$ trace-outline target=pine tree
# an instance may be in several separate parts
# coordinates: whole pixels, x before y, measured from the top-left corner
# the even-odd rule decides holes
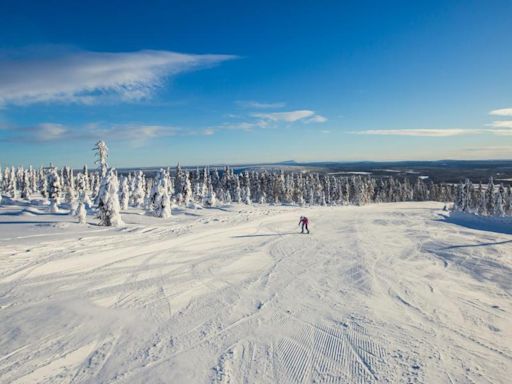
[[[78,220],[78,223],[83,224],[87,223],[86,222],[87,210],[86,212],[85,204],[82,197],[80,197],[78,202],[78,206],[76,210],[76,216]]]
[[[486,210],[489,215],[493,215],[495,211],[495,202],[494,189],[494,185],[493,178],[491,177],[487,186],[486,193]]]
[[[31,189],[30,188],[30,175],[28,170],[23,170],[22,182],[21,185],[22,185],[21,192],[21,198],[26,200],[30,200]]]
[[[133,206],[137,207],[141,207],[144,204],[145,194],[144,177],[142,171],[138,171],[134,179],[134,189],[132,195],[132,201]]]
[[[126,177],[122,177],[120,195],[120,206],[122,210],[127,210],[128,208],[130,197],[130,191],[128,185],[128,180]]]
[[[505,200],[506,198],[505,207],[505,211],[506,215],[512,215],[512,187],[509,185],[507,189],[506,195]]]
[[[106,144],[103,140],[99,140],[95,145],[96,146],[92,149],[95,151],[97,157],[96,164],[98,164],[100,177],[103,178],[107,176],[108,164],[107,166],[108,154],[108,148]]]
[[[501,217],[505,216],[505,190],[503,186],[503,184],[501,184],[498,188],[498,189],[495,195],[494,216]]]
[[[62,189],[61,180],[57,170],[55,167],[52,167],[49,172],[47,178],[47,191],[48,197],[50,201],[50,213],[54,213],[58,212],[58,205],[60,204],[60,200]]]
[[[184,174],[184,181],[183,186],[182,193],[183,205],[188,206],[192,199],[192,189],[188,171],[187,173],[186,171]]]
[[[481,216],[486,216],[487,214],[487,209],[486,196],[485,192],[482,188],[481,184],[480,183],[479,190],[479,198],[477,210],[477,214]]]
[[[166,219],[171,217],[171,202],[168,190],[168,180],[166,177],[162,177],[159,182],[157,188],[157,192],[155,197],[154,208],[155,206],[154,212],[156,216]]]
[[[208,207],[212,207],[216,206],[217,201],[216,196],[211,180],[209,180],[208,183],[207,188],[207,192],[204,198],[202,203],[203,205]]]
[[[6,189],[7,193],[10,198],[15,199],[17,196],[18,189],[17,186],[17,179],[16,172],[14,167],[11,167],[8,179],[8,184]]]
[[[99,193],[98,213],[99,225],[106,226],[117,226],[124,225],[120,214],[120,207],[118,194],[119,188],[119,183],[114,169],[110,169],[110,170],[105,178],[105,182],[102,186]]]

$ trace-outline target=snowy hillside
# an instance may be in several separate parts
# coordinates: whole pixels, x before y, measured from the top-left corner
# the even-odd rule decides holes
[[[141,210],[131,209],[123,214],[124,226],[117,228],[75,224],[75,218],[64,214],[49,214],[32,207],[11,205],[0,207],[0,382],[5,383],[372,383],[508,383],[512,374],[512,240],[509,234],[480,230],[443,218],[442,203],[414,202],[338,207],[233,206],[198,210],[175,208],[169,221],[140,214]],[[296,224],[303,213],[310,218],[312,235],[300,235]]]

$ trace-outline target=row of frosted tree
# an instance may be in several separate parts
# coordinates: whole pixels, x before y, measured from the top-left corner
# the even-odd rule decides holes
[[[493,178],[491,177],[485,186],[480,183],[476,187],[468,178],[457,186],[455,196],[453,208],[454,211],[464,212],[484,216],[495,216],[497,217],[512,216],[512,190],[510,186],[506,187],[503,184],[495,185]]]
[[[101,169],[91,172],[85,167],[80,171],[74,171],[67,166],[59,170],[55,167],[35,169],[31,168],[5,168],[1,176],[0,187],[4,198],[29,200],[34,196],[49,200],[50,212],[55,212],[64,207],[77,214],[97,209],[101,224],[109,225],[120,224],[119,211],[134,207],[141,208],[159,217],[170,217],[172,206],[193,207],[211,207],[232,203],[255,204],[322,205],[363,205],[376,202],[424,201],[428,200],[447,201],[453,200],[454,189],[451,185],[437,184],[418,178],[413,184],[407,179],[383,178],[377,179],[364,176],[344,177],[314,173],[286,173],[282,171],[246,171],[236,174],[232,168],[218,169],[185,170],[178,165],[175,170],[163,169],[153,175],[138,171],[120,175],[114,169],[105,169],[103,176]]]
[[[102,140],[95,145],[98,169],[90,172],[86,166],[81,170],[74,170],[69,167],[58,168],[53,166],[38,169],[7,167],[0,171],[0,196],[6,202],[10,199],[22,199],[30,201],[34,196],[48,201],[50,213],[65,209],[77,216],[80,222],[85,222],[87,214],[95,214],[101,225],[122,225],[120,212],[131,207],[141,208],[158,217],[167,218],[171,216],[171,208],[177,206],[193,208],[202,207],[213,207],[232,203],[255,204],[321,205],[325,206],[340,205],[362,205],[374,203],[433,200],[447,202],[455,200],[455,209],[486,214],[502,214],[495,207],[504,204],[503,213],[510,212],[510,187],[502,200],[496,196],[501,195],[500,188],[488,187],[485,191],[492,191],[492,210],[487,202],[484,210],[477,208],[476,190],[467,183],[457,187],[449,184],[437,184],[419,177],[412,182],[407,178],[377,178],[355,175],[350,177],[308,172],[290,172],[268,170],[235,172],[232,168],[205,168],[192,170],[183,168],[179,165],[174,169],[161,169],[157,174],[139,171],[121,174],[108,166],[108,148]],[[467,191],[462,199],[461,189]]]

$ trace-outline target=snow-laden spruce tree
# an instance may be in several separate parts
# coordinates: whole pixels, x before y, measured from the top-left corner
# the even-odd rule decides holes
[[[21,186],[21,193],[20,197],[26,200],[30,200],[31,191],[30,184],[31,186],[30,178],[30,174],[28,170],[23,170]]]
[[[38,172],[38,188],[39,192],[44,199],[48,197],[47,193],[48,189],[47,182],[47,177],[45,171],[43,167],[40,167],[39,171]]]
[[[145,197],[143,205],[143,209],[146,211],[150,212],[152,209],[151,191],[153,186],[153,179],[148,178],[146,179],[145,180]]]
[[[243,180],[243,184],[242,199],[243,203],[249,205],[252,203],[251,198],[251,191],[250,189],[251,185],[249,173],[247,172],[248,171],[244,172],[242,180]]]
[[[119,190],[119,183],[114,169],[110,169],[105,178],[105,182],[101,187],[99,193],[98,213],[99,225],[108,226],[118,226],[123,225],[123,223],[120,212],[120,207],[118,194]]]
[[[192,192],[192,188],[189,175],[189,172],[185,172],[184,182],[183,187],[182,193],[183,205],[188,206],[192,200],[193,195]]]
[[[495,195],[494,216],[501,217],[505,216],[505,190],[503,186],[503,184],[501,184],[498,188],[498,189]]]
[[[505,197],[505,211],[506,215],[512,215],[512,186],[510,185],[509,184]]]
[[[240,181],[238,177],[236,176],[234,176],[234,193],[232,197],[234,202],[239,203],[242,201],[242,197],[241,196],[242,192],[241,190]]]
[[[64,183],[65,199],[66,203],[71,203],[72,205],[76,205],[77,203],[76,198],[77,200],[77,195],[75,185],[75,179],[73,174],[73,170],[69,167],[64,167],[63,171],[63,175],[65,175],[63,183]]]
[[[52,167],[49,171],[47,177],[47,194],[50,201],[50,212],[55,213],[59,211],[58,206],[60,203],[62,188],[61,180],[58,172],[56,168]]]
[[[108,168],[107,162],[108,158],[108,148],[106,144],[103,140],[99,140],[95,145],[93,149],[95,152],[97,158],[95,162],[98,164],[100,175],[101,178],[106,177]]]
[[[486,216],[487,214],[487,209],[486,196],[485,192],[482,188],[481,184],[480,183],[479,190],[479,197],[477,209],[477,214],[481,216]]]
[[[207,192],[202,203],[204,206],[211,207],[215,207],[217,202],[216,195],[215,190],[214,192],[213,186],[210,180],[208,181]]]
[[[75,215],[76,215],[79,224],[84,224],[86,223],[86,219],[87,213],[84,201],[82,196],[80,196],[78,202],[78,204]]]
[[[130,197],[130,192],[129,188],[128,179],[122,175],[121,179],[120,198],[120,205],[122,210],[127,210],[128,208]]]
[[[79,199],[81,199],[84,204],[90,207],[92,205],[90,200],[89,193],[88,177],[87,177],[82,173],[78,173],[76,177],[76,188]]]
[[[145,191],[145,183],[144,176],[142,171],[138,171],[135,176],[133,182],[133,189],[134,187],[132,194],[132,205],[135,207],[139,207],[143,206],[146,192]]]
[[[166,219],[170,217],[171,217],[172,213],[171,212],[171,207],[172,205],[169,193],[165,188],[161,196],[160,202],[161,208],[159,214],[160,217]]]
[[[227,190],[225,194],[225,198],[224,202],[227,204],[231,204],[232,203],[232,199],[231,194],[229,190]]]
[[[17,197],[18,192],[16,171],[14,167],[11,167],[10,169],[6,191],[8,196],[13,199]]]
[[[149,203],[148,209],[153,211],[154,213],[156,210],[156,199],[160,192],[160,188],[162,183],[162,180],[166,177],[165,175],[166,171],[164,169],[160,169],[160,170],[156,175],[154,179],[150,182],[148,179],[148,184],[152,185],[151,186],[150,191],[148,195]]]
[[[489,180],[486,191],[486,210],[488,214],[489,215],[493,215],[495,211],[495,199],[494,192],[495,194],[494,187],[494,182],[492,176]]]
[[[32,195],[38,191],[38,186],[37,173],[35,169],[30,165],[29,168],[28,173],[29,171],[30,187],[30,191]]]
[[[163,174],[159,181],[156,189],[157,189],[154,199],[153,208],[154,206],[154,212],[155,216],[160,217],[165,219],[171,217],[171,201],[168,190],[169,189],[168,182],[168,178]]]

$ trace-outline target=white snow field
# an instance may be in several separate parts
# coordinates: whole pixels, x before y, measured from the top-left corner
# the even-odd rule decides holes
[[[442,204],[429,202],[312,208],[256,206],[233,206],[219,209],[175,210],[169,220],[145,216],[133,210],[123,213],[124,227],[112,228],[75,224],[74,218],[23,206],[0,207],[0,383],[431,383],[511,383],[512,372],[512,235],[477,229],[442,219]],[[310,217],[312,235],[298,234],[298,218],[302,213]]]

